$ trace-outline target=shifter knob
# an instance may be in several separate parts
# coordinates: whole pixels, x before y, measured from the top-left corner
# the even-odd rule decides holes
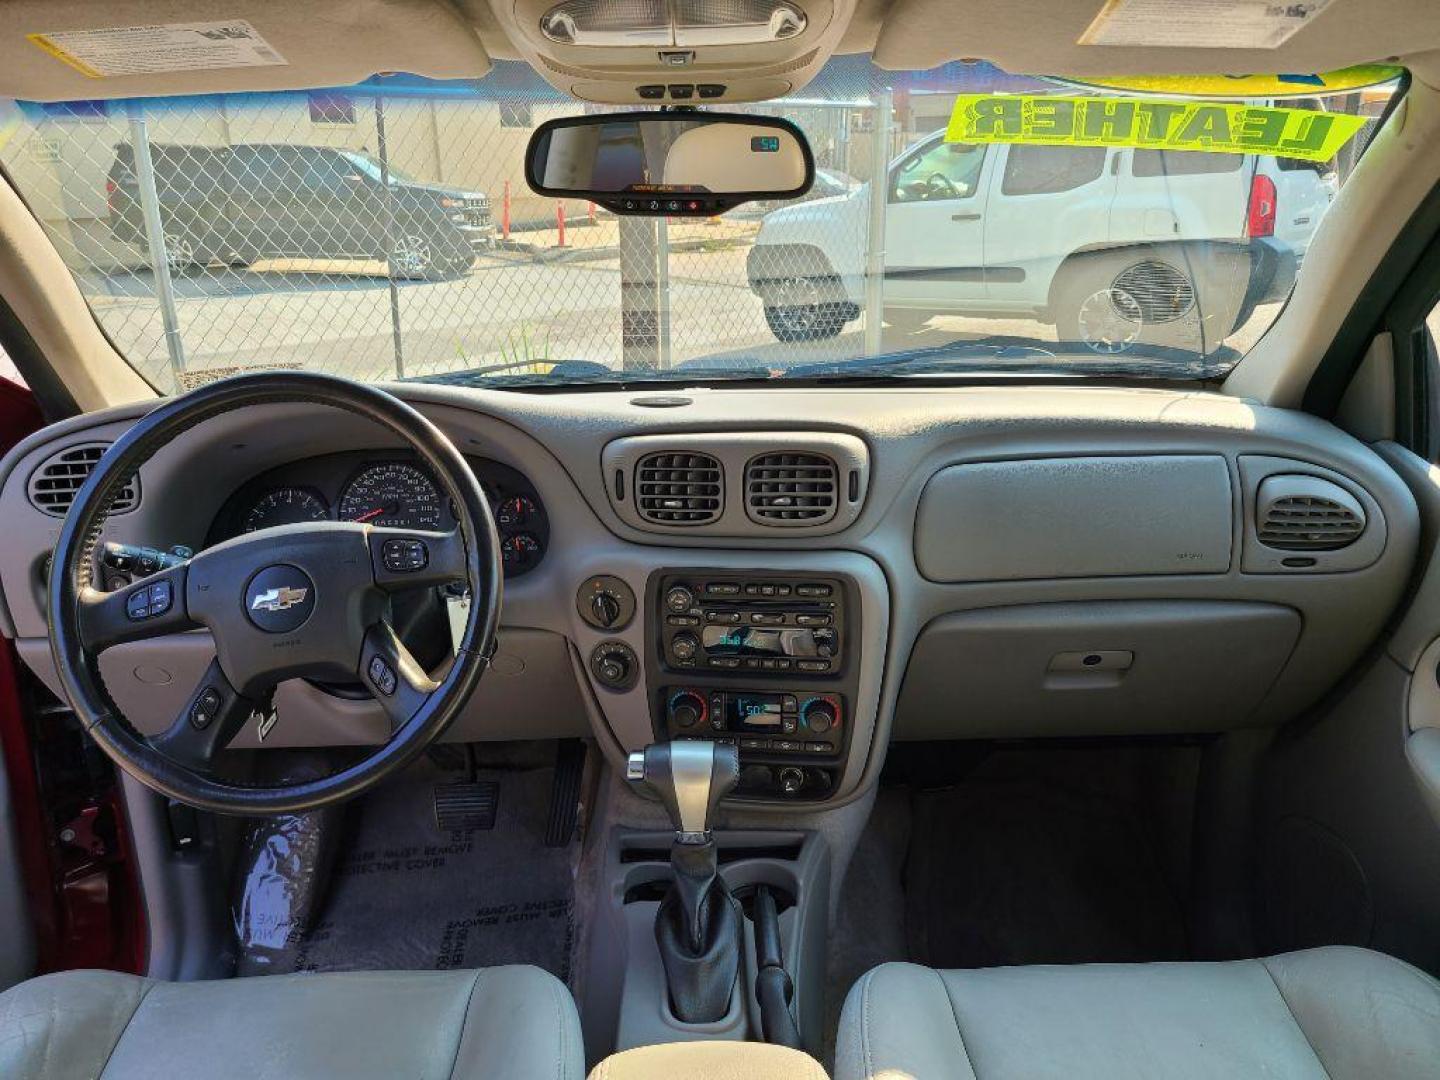
[[[735,746],[703,741],[682,741],[650,744],[645,750],[630,753],[627,763],[627,779],[649,787],[664,803],[680,843],[704,843],[709,837],[711,819],[720,800],[734,789],[739,778],[739,756]]]

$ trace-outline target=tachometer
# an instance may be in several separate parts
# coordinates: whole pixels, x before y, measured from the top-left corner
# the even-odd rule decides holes
[[[353,479],[342,494],[339,505],[340,520],[360,521],[380,526],[432,530],[441,530],[442,511],[445,504],[433,481],[417,467],[403,463],[384,463],[369,466]]]
[[[319,495],[305,488],[285,487],[275,489],[265,494],[246,511],[242,523],[242,531],[247,533],[266,528],[328,519],[329,513],[327,505]]]

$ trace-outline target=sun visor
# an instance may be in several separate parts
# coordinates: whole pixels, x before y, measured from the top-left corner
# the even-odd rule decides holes
[[[437,79],[480,78],[488,72],[491,63],[475,31],[449,4],[435,0],[320,0],[303,3],[251,0],[207,4],[125,0],[99,5],[81,0],[8,0],[0,9],[0,96],[37,101],[58,101],[297,89],[352,85],[381,72],[405,72]]]

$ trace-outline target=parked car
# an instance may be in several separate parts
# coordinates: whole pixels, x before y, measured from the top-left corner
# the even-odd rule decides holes
[[[218,260],[238,265],[273,257],[388,260],[397,276],[432,279],[468,270],[476,251],[489,245],[494,235],[490,201],[485,193],[418,181],[390,167],[386,190],[379,161],[365,153],[337,148],[283,144],[247,144],[225,147],[157,143],[150,146],[168,258],[174,268],[185,269]],[[123,243],[144,244],[145,232],[133,144],[119,143],[106,185],[112,233]]]
[[[886,322],[911,329],[938,314],[1038,318],[1056,324],[1057,337],[1107,352],[1141,339],[1160,345],[1193,344],[1197,322],[1210,348],[1248,319],[1257,304],[1288,296],[1296,267],[1337,187],[1333,173],[1312,163],[1265,156],[1091,147],[946,143],[939,132],[904,151],[886,170],[884,297]],[[863,308],[870,184],[843,194],[775,210],[764,218],[747,264],[750,287],[763,298],[769,328],[783,342],[835,337]]]
[[[848,174],[833,169],[817,168],[811,188],[804,196],[794,200],[762,200],[746,204],[729,214],[733,218],[746,218],[761,217],[776,209],[806,201],[811,201],[847,194],[861,186],[861,182]]]

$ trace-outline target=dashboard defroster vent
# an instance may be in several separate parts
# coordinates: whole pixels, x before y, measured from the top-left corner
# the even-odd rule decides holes
[[[1256,533],[1261,544],[1274,549],[1290,551],[1330,551],[1342,549],[1354,543],[1365,532],[1366,518],[1362,505],[1347,491],[1338,485],[1317,477],[1301,475],[1268,476],[1259,486],[1256,503]]]
[[[838,470],[833,460],[820,454],[796,451],[765,454],[752,459],[747,465],[745,476],[746,511],[750,518],[760,524],[787,526],[815,525],[828,521],[835,515],[838,502]]]
[[[28,496],[32,505],[48,515],[63,517],[68,513],[76,494],[89,477],[95,466],[109,447],[109,443],[88,443],[66,448],[43,462],[31,475],[28,486]],[[139,478],[132,478],[118,493],[109,511],[113,514],[126,512],[135,508],[139,501]]]
[[[634,490],[635,507],[645,521],[668,526],[695,526],[709,524],[719,520],[723,507],[723,472],[719,460],[708,454],[692,452],[663,452],[646,455],[637,463]]]

